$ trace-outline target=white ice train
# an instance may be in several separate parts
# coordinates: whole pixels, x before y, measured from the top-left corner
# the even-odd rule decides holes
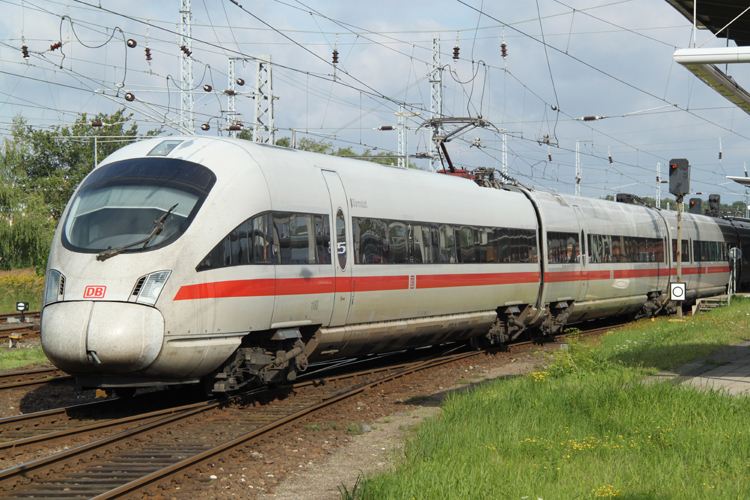
[[[42,315],[42,345],[49,359],[85,387],[115,388],[123,393],[141,386],[204,383],[210,392],[291,380],[312,362],[470,339],[493,343],[506,342],[532,329],[553,336],[566,324],[588,319],[675,308],[665,298],[674,264],[675,214],[634,205],[555,194],[437,174],[223,138],[173,137],[146,140],[124,147],[103,161],[80,185],[61,218],[49,258]],[[684,215],[682,274],[691,299],[725,292],[729,276],[726,252],[750,232],[742,223],[696,215]]]

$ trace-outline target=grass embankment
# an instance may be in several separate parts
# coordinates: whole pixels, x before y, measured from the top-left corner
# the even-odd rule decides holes
[[[17,301],[29,302],[29,311],[40,311],[44,282],[44,278],[35,274],[33,269],[17,270],[0,272],[0,314],[15,313],[16,309],[15,305]],[[31,368],[36,364],[49,363],[40,346],[39,347],[9,350],[6,343],[0,350],[0,371]]]
[[[640,384],[643,377],[733,344],[750,336],[750,300],[733,300],[732,307],[685,319],[683,324],[662,319],[639,322],[595,341],[572,342],[570,350],[557,352],[544,370],[522,377],[483,384],[471,392],[452,395],[445,401],[441,417],[422,424],[414,438],[406,444],[404,462],[396,472],[363,481],[356,498],[439,499],[559,499],[620,498],[625,499],[750,498],[750,397],[736,397],[669,384]]]
[[[0,314],[6,314],[16,312],[16,302],[29,302],[29,311],[39,311],[41,307],[44,282],[44,277],[36,275],[33,269],[24,269],[22,270],[6,271],[0,272]]]

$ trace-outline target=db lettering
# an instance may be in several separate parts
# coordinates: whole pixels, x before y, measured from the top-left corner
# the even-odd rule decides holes
[[[104,298],[106,291],[106,286],[87,286],[85,289],[83,298],[88,299],[99,299]]]

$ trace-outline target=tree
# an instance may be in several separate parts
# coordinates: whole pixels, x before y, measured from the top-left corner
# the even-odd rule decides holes
[[[126,115],[123,109],[111,115],[100,113],[90,119],[82,113],[71,126],[58,126],[51,129],[37,129],[27,124],[24,118],[19,116],[14,119],[11,136],[5,139],[0,152],[0,270],[34,266],[39,271],[45,267],[54,230],[66,204],[81,181],[94,168],[95,158],[100,161],[113,152],[132,141],[138,134],[137,124],[131,122],[132,114]],[[149,131],[146,135],[158,135],[161,129]],[[91,123],[102,123],[94,128]]]
[[[299,142],[297,149],[336,156],[345,157],[352,156],[356,156],[360,159],[377,163],[388,165],[396,165],[398,161],[394,158],[382,158],[394,156],[392,152],[379,152],[373,156],[371,149],[366,149],[362,154],[358,154],[349,147],[336,149],[331,142],[326,142],[322,140],[317,141],[309,138],[302,138]],[[418,169],[417,165],[409,160],[408,164],[409,168]]]

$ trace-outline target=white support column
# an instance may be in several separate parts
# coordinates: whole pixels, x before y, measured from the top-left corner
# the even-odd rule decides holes
[[[580,158],[579,145],[580,141],[576,140],[576,157],[575,170],[576,168],[575,179],[576,182],[575,187],[575,195],[580,196],[581,192],[580,187],[582,176],[582,166],[580,162]]]
[[[661,208],[661,187],[660,166],[660,162],[657,162],[656,167],[656,204],[657,208]]]
[[[255,105],[253,140],[260,143],[266,143],[275,144],[275,138],[273,104],[274,99],[272,83],[272,73],[271,54],[258,55],[257,61],[256,82]]]
[[[192,51],[192,23],[191,0],[181,0],[180,15],[181,17],[179,39],[181,53],[180,60],[180,118],[179,122],[183,129],[187,129],[193,134],[195,130],[194,119],[193,82],[193,61],[190,54]]]
[[[506,130],[503,129],[502,138],[503,138],[502,143],[502,170],[503,174],[507,176],[508,174],[507,148],[507,135]]]
[[[229,128],[237,123],[236,103],[235,86],[236,79],[235,76],[235,69],[236,59],[230,57],[229,61],[228,72],[228,88],[229,92],[227,93],[228,101],[227,123]],[[237,134],[235,130],[229,129],[229,136],[235,138]]]
[[[433,37],[432,44],[432,68],[429,79],[431,86],[431,94],[430,119],[442,117],[442,70],[440,60],[440,37]],[[441,131],[440,127],[433,127],[431,136],[429,153],[430,161],[430,172],[437,171],[440,164],[437,147],[433,139],[437,135],[439,135]]]
[[[397,129],[398,135],[398,166],[401,168],[408,168],[408,152],[406,124],[406,116],[404,103],[399,105],[399,112],[397,113],[398,119],[398,125]]]

